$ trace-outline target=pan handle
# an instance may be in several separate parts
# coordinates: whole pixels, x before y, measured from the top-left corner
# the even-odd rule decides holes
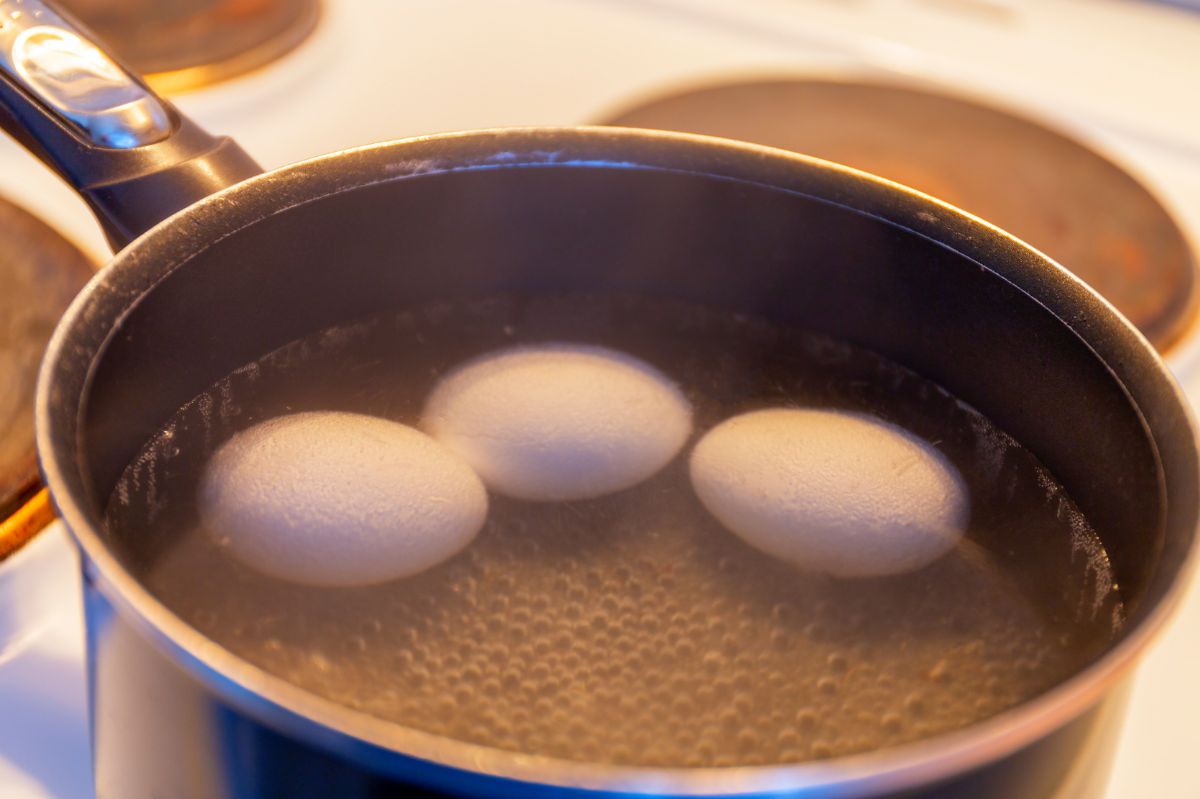
[[[229,137],[212,137],[157,95],[136,75],[98,45],[93,35],[49,3],[38,0],[0,0],[0,126],[67,181],[88,202],[115,251],[175,212],[216,191],[263,171],[260,167]]]

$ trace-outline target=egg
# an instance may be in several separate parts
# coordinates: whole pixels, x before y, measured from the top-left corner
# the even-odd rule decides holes
[[[447,559],[464,548],[480,530],[487,513],[487,491],[471,468],[427,435],[411,427],[381,418],[342,412],[307,412],[277,417],[236,434],[213,454],[201,479],[197,508],[204,528],[241,561],[263,573],[287,581],[322,586],[361,586],[413,575]]]
[[[722,422],[704,435],[694,448],[688,464],[692,485],[703,506],[726,527],[756,549],[805,569],[843,577],[876,576],[914,571],[936,560],[952,550],[965,532],[969,514],[968,493],[961,475],[936,448],[908,431],[869,415],[823,409],[777,408],[745,413]]]
[[[488,487],[501,494],[528,501],[566,501],[593,498],[626,489],[654,475],[677,455],[692,431],[692,407],[674,383],[654,367],[630,355],[597,346],[555,343],[511,348],[486,354],[453,370],[433,389],[423,413],[422,427],[476,470]]]

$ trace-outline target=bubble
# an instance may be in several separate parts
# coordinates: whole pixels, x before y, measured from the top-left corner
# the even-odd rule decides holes
[[[770,633],[769,640],[771,648],[778,651],[786,651],[791,648],[793,644],[792,637],[787,633],[781,630],[775,630]]]
[[[761,743],[761,737],[753,728],[742,728],[737,735],[737,747],[744,753],[748,753],[756,751],[759,747]]]
[[[812,756],[816,759],[826,759],[833,756],[835,749],[832,742],[823,740],[818,740],[813,742],[811,749]]]
[[[676,656],[682,659],[690,660],[696,656],[696,646],[694,642],[684,637],[676,643],[674,647],[674,652]]]

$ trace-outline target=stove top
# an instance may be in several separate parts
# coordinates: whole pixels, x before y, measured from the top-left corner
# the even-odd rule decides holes
[[[1200,14],[1164,4],[1115,0],[753,0],[735,4],[710,0],[339,0],[327,3],[322,21],[302,44],[272,65],[174,100],[209,130],[232,135],[266,167],[373,141],[465,128],[584,123],[605,119],[683,86],[816,77],[908,82],[1007,107],[1095,144],[1141,179],[1180,222],[1190,240],[1200,241],[1200,107],[1192,101],[1195,54],[1200,51]],[[0,666],[0,794],[17,799],[88,797],[88,756],[77,574],[60,524],[21,551],[23,572],[54,591],[59,609],[29,646]],[[1200,701],[1192,673],[1200,659],[1200,591],[1191,591],[1179,616],[1141,667],[1107,796],[1111,799],[1176,798],[1200,796],[1200,777],[1189,765]],[[0,140],[0,192],[20,200],[97,260],[106,256],[106,245],[81,201],[14,145]],[[1200,397],[1200,348],[1189,334],[1169,356],[1193,397]],[[0,579],[0,605],[12,589]]]

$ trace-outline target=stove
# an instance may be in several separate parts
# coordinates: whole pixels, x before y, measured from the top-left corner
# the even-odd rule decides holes
[[[899,84],[1007,109],[1087,144],[1140,180],[1156,204],[1179,223],[1185,240],[1200,241],[1200,107],[1190,101],[1200,43],[1200,15],[1186,5],[1115,0],[808,0],[489,0],[327,0],[316,28],[293,49],[269,65],[172,99],[211,132],[231,134],[266,168],[372,141],[467,128],[600,122],[617,118],[673,94],[734,83],[823,80]],[[52,598],[26,646],[0,663],[0,794],[17,799],[90,797],[79,591],[65,532],[57,523],[0,568],[0,607],[35,583]],[[1200,590],[1193,590],[1170,628],[1140,667],[1107,794],[1110,799],[1177,798],[1200,796],[1200,777],[1190,765],[1200,700],[1193,673],[1200,658]],[[97,261],[108,254],[103,238],[80,200],[14,144],[0,140],[0,193],[19,200]],[[1182,325],[1167,358],[1193,398],[1200,398],[1200,332]]]
[[[319,16],[319,0],[60,0],[59,5],[74,15],[148,81],[158,92],[169,93],[191,90],[236,77],[271,64],[297,46],[313,31]]]

